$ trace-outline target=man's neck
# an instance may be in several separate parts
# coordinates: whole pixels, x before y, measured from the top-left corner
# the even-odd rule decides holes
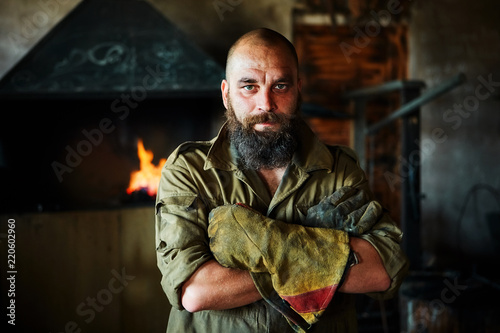
[[[259,169],[257,172],[261,179],[267,187],[271,195],[274,196],[275,193],[281,181],[286,170],[286,166],[281,168],[267,169]]]

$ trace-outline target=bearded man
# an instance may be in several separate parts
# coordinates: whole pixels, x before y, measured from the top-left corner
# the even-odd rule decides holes
[[[222,81],[221,88],[227,119],[216,138],[206,142],[191,142],[180,145],[169,157],[163,169],[156,202],[156,245],[158,266],[162,274],[161,284],[172,306],[166,332],[357,332],[354,294],[364,293],[379,299],[393,297],[408,269],[408,260],[400,248],[401,232],[370,192],[365,175],[351,149],[339,146],[327,146],[320,142],[300,116],[301,84],[299,76],[297,54],[292,44],[283,35],[268,29],[256,29],[240,37],[229,50],[226,67],[226,79]]]

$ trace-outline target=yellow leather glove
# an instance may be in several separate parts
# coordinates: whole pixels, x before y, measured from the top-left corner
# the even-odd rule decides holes
[[[294,224],[289,224],[269,218],[250,208],[237,204],[217,207],[209,214],[209,223],[208,234],[210,238],[210,247],[217,261],[223,266],[242,269],[255,273],[266,272],[270,273],[273,286],[279,296],[284,300],[310,325],[314,324],[329,304],[343,275],[350,251],[348,234],[342,230],[306,227]]]

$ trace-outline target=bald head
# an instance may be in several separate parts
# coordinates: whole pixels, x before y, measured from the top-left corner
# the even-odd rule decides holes
[[[230,48],[227,56],[226,67],[226,79],[233,64],[233,59],[240,53],[253,48],[268,48],[277,51],[285,59],[290,59],[298,71],[298,57],[294,46],[288,39],[281,34],[273,30],[265,28],[259,28],[249,32],[240,37]]]

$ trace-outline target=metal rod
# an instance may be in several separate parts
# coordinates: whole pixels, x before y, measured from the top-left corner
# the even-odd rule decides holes
[[[390,115],[381,121],[367,128],[366,131],[367,134],[372,134],[396,119],[404,116],[414,111],[415,109],[428,102],[451,90],[466,81],[466,77],[464,73],[459,73],[459,74],[435,87],[431,88],[420,96],[405,104],[395,111]]]
[[[492,287],[500,290],[500,284],[497,283],[492,280],[480,275],[476,273],[475,273],[471,276],[475,279],[479,281]]]
[[[425,87],[425,83],[421,81],[415,80],[403,81],[400,80],[388,82],[384,84],[374,86],[360,89],[349,92],[344,95],[343,98],[348,99],[360,99],[358,98],[366,99],[394,91],[399,90],[410,88],[421,88]]]

